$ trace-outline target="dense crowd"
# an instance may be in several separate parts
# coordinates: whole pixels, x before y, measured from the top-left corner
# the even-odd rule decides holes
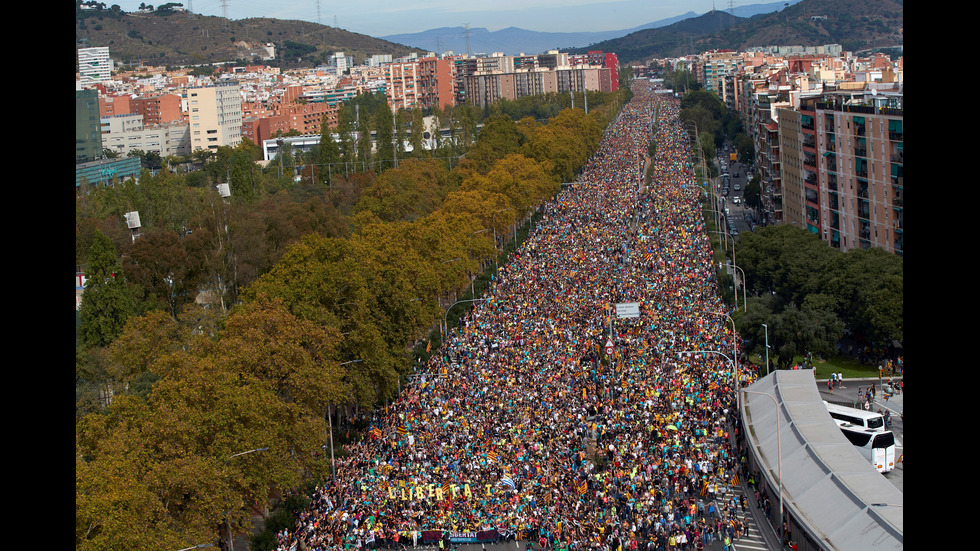
[[[375,416],[365,439],[348,446],[335,478],[319,487],[294,529],[279,534],[279,549],[333,550],[418,543],[423,531],[470,532],[491,530],[554,549],[695,549],[714,538],[734,537],[742,528],[739,503],[721,497],[741,465],[729,445],[728,422],[734,394],[735,334],[716,289],[711,251],[692,168],[687,132],[679,121],[679,101],[641,85],[609,130],[577,181],[544,206],[543,220],[500,271],[488,292],[425,368],[427,374],[404,390],[398,400]],[[639,303],[640,317],[619,318],[614,307],[621,303]],[[656,129],[656,158],[644,159]],[[653,182],[644,187],[646,162],[653,163]],[[607,339],[614,345],[611,356],[604,351]],[[743,371],[741,385],[752,376]]]

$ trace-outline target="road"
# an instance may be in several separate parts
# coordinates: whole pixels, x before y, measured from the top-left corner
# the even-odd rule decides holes
[[[842,387],[836,389],[832,392],[828,391],[826,379],[817,381],[817,387],[823,400],[849,405],[844,402],[852,402],[852,406],[859,402],[859,389],[865,390],[873,383],[879,390],[874,406],[875,411],[887,409],[891,411],[891,424],[890,429],[894,433],[896,441],[896,456],[902,456],[904,443],[904,423],[902,416],[904,408],[904,393],[891,396],[888,400],[881,399],[879,379],[844,379]],[[901,491],[903,491],[904,483],[904,462],[898,461],[895,470],[882,475]],[[903,379],[900,377],[894,377],[895,381]],[[884,381],[888,382],[888,377],[884,377]]]

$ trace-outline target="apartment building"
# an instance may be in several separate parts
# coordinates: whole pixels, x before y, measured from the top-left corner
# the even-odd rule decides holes
[[[416,106],[418,102],[417,90],[419,71],[419,65],[414,62],[399,62],[385,65],[386,93],[389,105],[393,111],[404,109],[410,109]]]
[[[697,77],[706,90],[718,93],[719,97],[723,97],[722,91],[724,76],[733,74],[741,68],[743,61],[743,55],[739,52],[722,50],[704,53],[697,61]]]
[[[593,91],[612,92],[618,89],[618,57],[597,50],[587,54],[570,56],[565,53],[552,51],[538,56],[498,56],[484,59],[479,58],[471,62],[467,59],[457,61],[457,84],[463,88],[457,91],[457,99],[482,109],[501,99],[513,100],[520,97],[539,94]]]
[[[185,123],[174,123],[174,124],[130,126],[117,132],[108,132],[103,135],[104,147],[118,154],[119,157],[126,157],[133,151],[137,150],[158,153],[163,159],[171,156],[182,157],[191,154],[191,144],[189,126]],[[115,117],[132,117],[132,115],[123,115]]]
[[[92,48],[81,48],[77,50],[78,60],[79,74],[82,86],[89,86],[111,80],[111,75],[113,67],[113,63],[109,55],[109,47],[94,47]]]
[[[904,173],[903,95],[899,87],[880,86],[854,91],[838,90],[801,103],[800,112],[806,125],[812,126],[814,139],[813,164],[806,167],[809,173],[813,168],[817,185],[807,198],[806,228],[818,233],[833,246],[845,250],[878,247],[898,255],[904,254]]]
[[[455,84],[453,72],[453,65],[451,61],[434,57],[423,57],[401,62],[391,63],[384,65],[385,90],[391,110],[433,107],[447,108],[455,103]]]
[[[187,90],[188,121],[190,130],[192,152],[202,149],[214,151],[221,146],[235,147],[241,143],[242,131],[242,99],[238,83],[234,81],[227,81],[212,86],[194,87]]]
[[[99,112],[102,118],[115,115],[129,114],[133,112],[131,102],[132,98],[129,94],[124,94],[116,96],[107,96],[101,93],[98,98],[99,104]]]
[[[130,102],[130,112],[142,115],[144,124],[148,126],[177,123],[182,123],[184,119],[181,104],[183,98],[175,94],[166,94],[146,97],[133,98]]]

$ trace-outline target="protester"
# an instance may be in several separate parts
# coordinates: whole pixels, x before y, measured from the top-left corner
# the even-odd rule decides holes
[[[735,359],[737,342],[719,294],[686,132],[679,119],[680,101],[637,84],[634,98],[622,111],[581,173],[579,185],[569,186],[544,206],[541,223],[501,269],[486,296],[431,359],[424,372],[434,374],[408,386],[394,403],[375,414],[367,438],[346,447],[335,478],[318,487],[293,530],[280,532],[278,549],[342,550],[369,540],[422,543],[420,534],[493,531],[513,535],[541,549],[627,551],[665,547],[699,548],[716,536],[729,541],[719,503],[735,514],[722,495],[739,465],[726,435],[736,382],[728,358]],[[642,193],[646,153],[655,127],[657,143],[652,185]],[[617,319],[614,304],[640,302],[640,317]],[[743,384],[749,383],[757,372],[745,369]],[[603,349],[607,338],[614,344],[611,358]]]

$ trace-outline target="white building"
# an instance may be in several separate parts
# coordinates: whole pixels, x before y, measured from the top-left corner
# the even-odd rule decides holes
[[[109,55],[109,51],[108,47],[94,47],[92,48],[82,48],[78,49],[78,67],[82,85],[90,85],[111,80],[111,75],[113,68],[113,63]]]
[[[134,150],[157,153],[163,158],[170,156],[185,156],[191,154],[191,144],[188,124],[173,124],[144,126],[142,116],[135,114],[124,114],[101,118],[103,148],[116,152],[121,157],[126,157]]]

